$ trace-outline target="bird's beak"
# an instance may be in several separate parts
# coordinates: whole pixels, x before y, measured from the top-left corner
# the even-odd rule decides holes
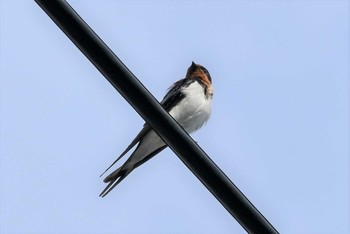
[[[191,66],[190,68],[195,69],[197,68],[197,64],[194,64],[196,63],[192,61]]]

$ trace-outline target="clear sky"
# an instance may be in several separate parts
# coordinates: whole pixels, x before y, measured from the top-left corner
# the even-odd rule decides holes
[[[214,86],[214,96],[212,117],[206,126],[192,136],[250,200],[281,233],[340,234],[348,233],[349,207],[348,104],[349,48],[349,1],[277,1],[97,1],[70,1],[74,8],[153,94],[160,100],[173,82],[183,77],[192,60],[205,66],[211,74]],[[182,163],[169,148],[134,171],[111,193],[102,200],[98,195],[105,186],[99,176],[124,149],[138,132],[144,122],[138,115],[38,6],[34,1],[1,0],[0,10],[1,28],[1,151],[0,234],[101,233],[245,233],[241,227]]]

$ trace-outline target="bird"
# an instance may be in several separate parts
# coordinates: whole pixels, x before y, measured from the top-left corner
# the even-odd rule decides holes
[[[209,119],[211,114],[213,93],[212,80],[208,70],[203,66],[192,61],[192,62],[184,78],[177,81],[169,88],[161,103],[162,107],[178,122],[187,133],[192,133],[202,127]],[[122,153],[101,175],[102,176],[117,162],[138,143],[137,147],[123,165],[108,175],[103,181],[108,184],[105,189],[101,192],[100,197],[104,197],[111,191],[136,168],[147,161],[167,147],[167,145],[149,125],[145,123],[142,129],[126,149]]]

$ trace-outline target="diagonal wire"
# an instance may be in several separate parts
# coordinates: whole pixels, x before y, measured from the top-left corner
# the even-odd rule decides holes
[[[228,211],[240,224],[248,233],[278,233],[278,232],[221,170],[162,107],[159,103],[143,85],[83,20],[66,1],[60,0],[35,0],[38,4],[95,66],[150,126],[154,129],[182,161]]]

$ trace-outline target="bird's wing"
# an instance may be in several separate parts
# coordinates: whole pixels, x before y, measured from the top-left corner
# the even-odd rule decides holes
[[[173,84],[169,89],[165,96],[161,102],[161,104],[166,111],[169,112],[170,112],[172,108],[178,104],[185,96],[181,89],[184,87],[187,87],[196,80],[188,78],[187,78],[186,79],[182,79]]]
[[[173,84],[169,89],[167,93],[161,103],[164,109],[168,112],[182,100],[185,96],[182,92],[181,88],[184,87],[188,86],[196,80],[192,79],[186,78],[187,79],[182,79]],[[142,139],[152,128],[146,123],[145,123],[143,128],[121,155],[100,175],[100,177],[102,176],[117,162],[132,148],[138,143],[142,140]]]
[[[118,158],[100,175],[100,177],[104,175],[113,165],[117,162],[132,148],[139,142],[140,142],[143,137],[151,130],[151,127],[146,123],[145,123],[143,128],[130,144]]]

